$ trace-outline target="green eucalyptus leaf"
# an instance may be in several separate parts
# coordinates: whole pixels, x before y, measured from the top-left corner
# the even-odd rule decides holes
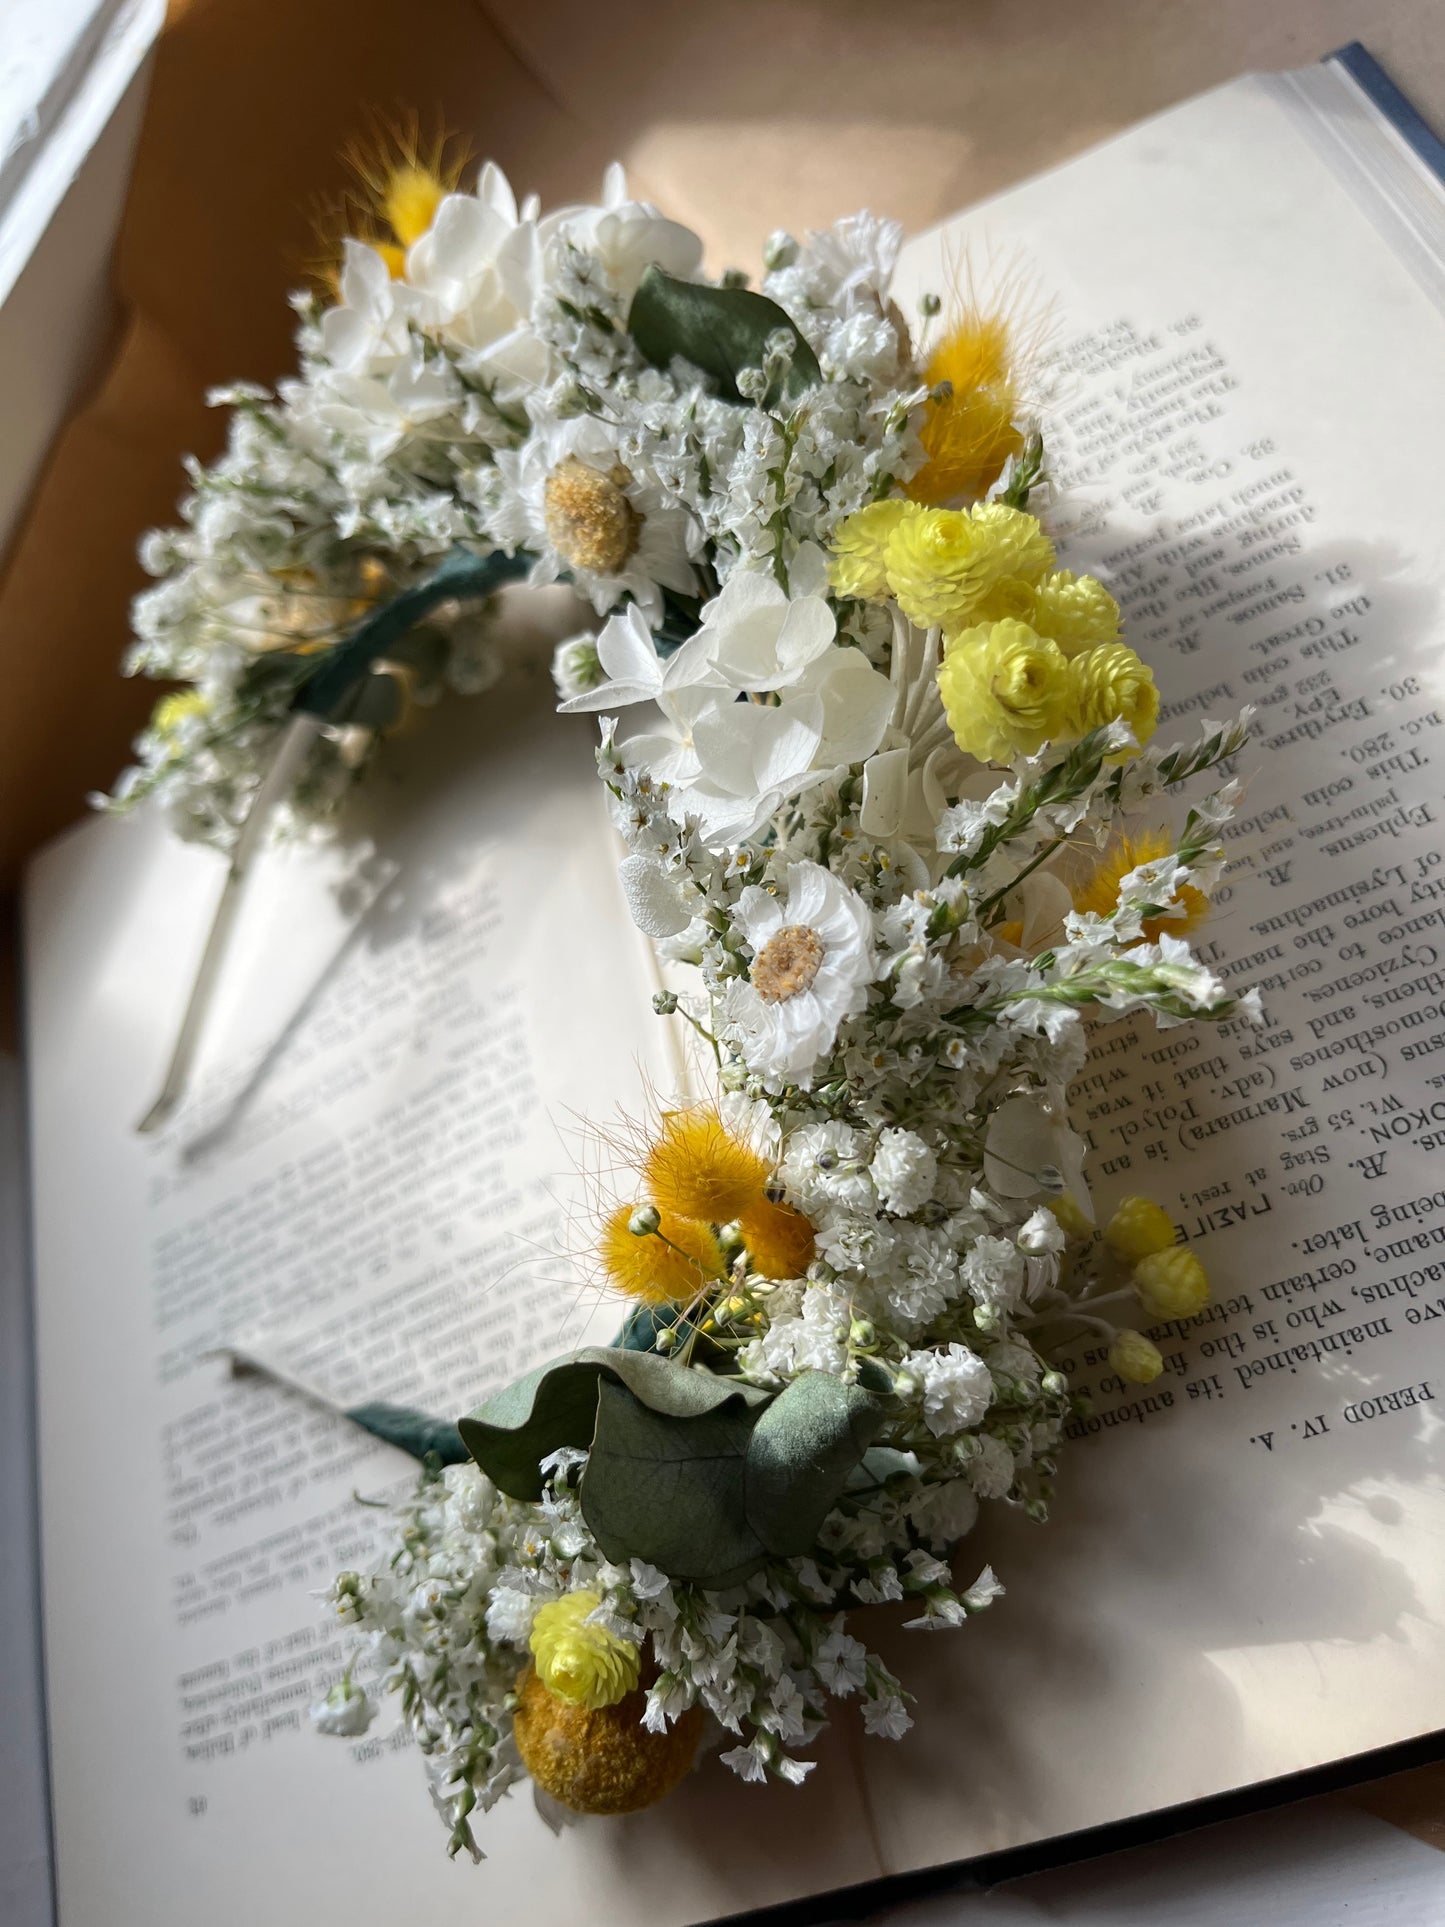
[[[824,1522],[881,1425],[886,1408],[882,1400],[823,1371],[809,1371],[789,1383],[758,1417],[749,1443],[746,1470],[746,1505],[748,1521],[770,1553],[780,1557],[800,1556],[811,1549]]]
[[[543,1495],[540,1461],[561,1447],[591,1448],[597,1423],[600,1381],[609,1380],[625,1387],[643,1406],[664,1419],[692,1420],[731,1402],[739,1408],[762,1406],[768,1395],[734,1379],[718,1379],[653,1353],[610,1348],[587,1348],[546,1363],[499,1392],[458,1422],[458,1430],[471,1456],[499,1489],[517,1499],[535,1501]]]
[[[781,328],[792,334],[795,344],[792,364],[777,396],[768,395],[768,404],[798,401],[806,391],[822,382],[822,373],[815,355],[783,308],[763,295],[741,288],[715,287],[677,279],[654,264],[645,269],[629,310],[628,331],[644,358],[665,371],[678,356],[713,377],[724,400],[741,401],[736,377],[745,368],[762,366],[767,338]]]
[[[468,1455],[455,1421],[439,1419],[415,1409],[382,1402],[370,1402],[344,1410],[344,1416],[373,1435],[421,1460],[432,1457],[447,1465],[465,1462]]]
[[[651,1409],[621,1384],[605,1378],[599,1383],[595,1436],[579,1490],[583,1515],[602,1552],[611,1560],[644,1559],[674,1579],[719,1588],[740,1582],[763,1564],[767,1550],[747,1519],[745,1468],[749,1442],[759,1418],[758,1406],[740,1399],[690,1417],[676,1418]]]

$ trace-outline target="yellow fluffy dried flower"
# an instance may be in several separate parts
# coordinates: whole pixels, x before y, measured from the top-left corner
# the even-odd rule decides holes
[[[666,1114],[660,1133],[643,1160],[642,1175],[648,1195],[663,1213],[721,1225],[733,1221],[764,1200],[770,1169],[763,1157],[727,1131],[715,1110],[705,1106]]]
[[[598,1248],[605,1277],[619,1291],[646,1304],[688,1303],[724,1273],[724,1263],[716,1238],[707,1223],[652,1210],[656,1223],[649,1229],[640,1228],[645,1212],[623,1204],[606,1218]]]

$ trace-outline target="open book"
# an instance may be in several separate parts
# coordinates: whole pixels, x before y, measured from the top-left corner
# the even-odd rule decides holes
[[[996,1566],[1009,1597],[963,1631],[931,1639],[884,1624],[873,1637],[918,1696],[916,1730],[895,1748],[836,1724],[805,1787],[759,1794],[707,1764],[659,1811],[550,1833],[523,1791],[487,1819],[481,1872],[448,1865],[420,1774],[382,1729],[348,1746],[312,1736],[305,1711],[343,1659],[314,1594],[379,1542],[369,1498],[405,1483],[406,1462],[320,1405],[383,1398],[453,1413],[563,1345],[607,1339],[618,1319],[566,1262],[597,1147],[582,1129],[683,1075],[651,1003],[650,958],[624,912],[586,724],[556,719],[536,649],[489,695],[435,717],[391,759],[352,826],[377,844],[270,858],[247,905],[192,1101],[157,1139],[137,1137],[220,883],[220,865],[148,821],[96,823],[63,839],[35,865],[26,909],[46,1612],[60,1908],[67,1927],[195,1921],[530,1917],[693,1923],[921,1870],[1068,1850],[1061,1842],[1374,1754],[1373,1770],[1416,1756],[1445,1730],[1445,1504],[1439,1475],[1445,1300],[1445,858],[1440,851],[1445,543],[1430,477],[1445,441],[1445,189],[1348,58],[1295,76],[1242,79],[910,244],[897,287],[906,313],[969,253],[1023,262],[1055,298],[1052,528],[1069,563],[1108,580],[1181,728],[1257,703],[1251,794],[1205,954],[1230,982],[1263,986],[1266,1024],[1180,1032],[1103,1027],[1078,1088],[1099,1200],[1145,1188],[1167,1203],[1207,1262],[1218,1300],[1201,1324],[1157,1331],[1168,1369],[1153,1386],[1124,1389],[1084,1347],[1066,1368],[1095,1398],[1066,1459],[1052,1526],[986,1516],[969,1548]],[[225,1346],[258,1352],[285,1383],[230,1374]]]

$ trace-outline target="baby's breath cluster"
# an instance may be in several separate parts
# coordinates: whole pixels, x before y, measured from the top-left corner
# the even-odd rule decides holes
[[[193,479],[179,531],[150,537],[131,668],[185,685],[160,701],[119,797],[162,796],[185,833],[230,847],[293,717],[308,718],[291,816],[324,819],[409,705],[493,675],[491,594],[506,580],[572,585],[583,625],[554,658],[561,709],[600,716],[599,774],[622,842],[621,891],[637,926],[692,977],[654,1005],[696,1041],[712,1089],[662,1109],[595,1230],[595,1265],[620,1299],[617,1344],[562,1358],[459,1421],[455,1464],[429,1467],[379,1571],[337,1581],[335,1609],[369,1639],[315,1717],[326,1731],[361,1731],[378,1685],[398,1693],[457,1848],[474,1848],[470,1820],[524,1774],[564,1806],[612,1814],[656,1800],[691,1767],[707,1727],[743,1779],[801,1781],[831,1697],[858,1696],[868,1731],[897,1738],[910,1724],[903,1689],[853,1629],[861,1608],[903,1600],[922,1630],[957,1628],[1001,1591],[989,1569],[961,1587],[953,1566],[983,1503],[1045,1515],[1073,1395],[1052,1357],[1088,1331],[1102,1337],[1121,1389],[1158,1373],[1158,1348],[1114,1312],[1175,1321],[1201,1309],[1209,1281],[1158,1205],[1127,1200],[1100,1237],[1068,1097],[1097,1023],[1218,1021],[1250,1010],[1189,948],[1221,870],[1244,718],[1161,749],[1158,694],[1104,583],[1064,568],[1035,509],[1047,498],[1043,444],[1010,316],[928,300],[909,318],[889,298],[899,228],[865,213],[802,240],[774,235],[759,288],[700,275],[701,242],[609,176],[603,204],[543,214],[487,166],[472,193],[424,179],[412,154],[405,180],[377,176],[376,242],[347,241],[332,299],[301,301],[300,374],[271,392],[235,388],[229,449]],[[1215,770],[1218,786],[1186,803],[1184,785]]]

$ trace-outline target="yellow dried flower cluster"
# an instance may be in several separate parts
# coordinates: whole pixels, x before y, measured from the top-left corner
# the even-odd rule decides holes
[[[983,762],[1001,762],[1036,753],[1049,740],[1074,739],[1117,719],[1125,722],[1140,745],[1152,735],[1158,716],[1158,696],[1151,673],[1135,652],[1119,641],[1119,606],[1098,580],[1055,568],[1056,555],[1035,517],[1002,503],[984,502],[966,510],[927,507],[917,502],[891,499],[869,505],[843,521],[834,533],[831,582],[839,596],[875,600],[890,596],[913,625],[941,630],[946,650],[937,677],[948,722],[960,747]]]
[[[606,1220],[599,1248],[603,1271],[614,1288],[647,1304],[688,1303],[725,1276],[726,1268],[716,1227],[735,1224],[755,1273],[772,1280],[800,1277],[814,1256],[814,1228],[802,1213],[767,1196],[771,1170],[763,1156],[729,1132],[714,1108],[701,1106],[666,1114],[640,1165],[647,1202],[642,1207],[619,1205]]]
[[[1132,1266],[1131,1282],[1146,1313],[1160,1320],[1182,1320],[1194,1317],[1210,1300],[1210,1285],[1203,1265],[1193,1252],[1179,1245],[1177,1227],[1157,1202],[1141,1196],[1123,1198],[1103,1231],[1104,1243],[1117,1256]],[[1119,1332],[1110,1351],[1110,1362],[1121,1378],[1134,1383],[1150,1383],[1162,1369],[1162,1358],[1155,1346],[1139,1332]]]

